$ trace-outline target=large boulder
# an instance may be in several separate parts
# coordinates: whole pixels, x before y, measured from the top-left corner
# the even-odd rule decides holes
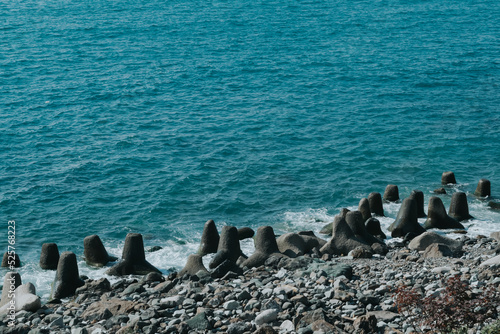
[[[262,226],[258,228],[254,242],[255,244],[255,252],[242,263],[241,266],[250,268],[259,266],[264,264],[270,256],[281,257],[285,256],[280,251],[276,239],[273,228],[270,226]]]
[[[226,260],[229,260],[236,263],[239,258],[242,254],[239,241],[238,232],[235,226],[223,226],[219,240],[217,252],[213,259],[209,264],[209,268],[212,269],[216,268],[219,265]]]
[[[15,312],[23,311],[34,312],[41,308],[41,302],[40,297],[37,296],[35,287],[33,284],[28,282],[28,283],[21,285],[16,288],[14,294],[15,306]],[[0,306],[0,315],[8,313],[9,309],[10,303]]]
[[[122,260],[111,268],[106,272],[108,275],[117,276],[128,275],[132,274],[139,275],[145,275],[152,272],[162,273],[160,271],[146,260],[142,235],[137,233],[129,233],[126,237],[122,255]]]
[[[371,192],[368,197],[369,205],[371,213],[372,213],[378,216],[384,216],[383,203],[381,194],[377,192]]]
[[[84,257],[87,264],[92,266],[101,267],[105,266],[109,262],[117,261],[117,257],[111,256],[108,254],[101,240],[98,235],[91,235],[84,238]]]
[[[384,193],[383,199],[386,201],[391,202],[395,202],[399,200],[399,191],[397,185],[394,185],[390,184],[386,186]]]
[[[410,233],[417,235],[425,232],[425,229],[418,223],[417,210],[417,204],[415,198],[409,197],[403,201],[399,211],[395,220],[389,227],[388,229],[391,233],[391,237],[403,237]]]
[[[44,243],[42,246],[40,258],[39,262],[40,266],[42,269],[51,270],[56,270],[60,255],[59,256],[59,251],[56,243]]]
[[[452,196],[448,214],[450,216],[458,221],[468,220],[473,218],[469,213],[469,211],[467,199],[467,195],[463,192],[455,192]]]
[[[4,278],[4,280],[0,302],[0,307],[1,307],[9,303],[10,303],[13,292],[18,288],[22,283],[20,274],[16,272],[7,272]]]
[[[60,257],[58,264],[56,275],[53,285],[52,294],[51,293],[52,298],[59,299],[69,297],[75,294],[76,289],[84,285],[84,281],[80,279],[76,256],[73,252],[63,252]]]
[[[322,254],[347,255],[351,251],[359,247],[365,248],[366,250],[371,251],[371,247],[365,242],[362,240],[358,239],[343,217],[339,215],[335,217],[333,224],[332,236],[329,240],[320,250]]]
[[[454,255],[453,251],[451,250],[449,246],[445,245],[446,244],[433,243],[426,248],[423,254],[423,258],[436,258],[449,257],[453,257]]]
[[[487,197],[491,196],[491,184],[489,180],[485,179],[480,179],[474,193],[476,196],[483,197]]]
[[[201,256],[212,253],[217,253],[218,243],[219,245],[219,234],[216,226],[214,220],[209,220],[205,223],[202,235],[200,245],[198,252]]]
[[[445,185],[450,184],[457,184],[454,173],[450,171],[446,171],[448,172],[443,172],[441,178],[441,184]]]
[[[434,196],[429,199],[428,216],[426,221],[424,224],[424,228],[427,229],[435,228],[442,229],[464,229],[463,225],[455,219],[451,217],[447,214],[443,203],[439,197]]]
[[[455,253],[461,253],[463,245],[462,242],[446,237],[434,232],[428,231],[416,237],[409,243],[408,247],[412,250],[425,251],[428,246],[432,244],[442,244],[446,245]]]
[[[418,190],[413,190],[409,197],[411,197],[415,199],[417,204],[417,217],[419,218],[423,218],[427,216],[425,213],[424,208],[424,195],[422,191]]]

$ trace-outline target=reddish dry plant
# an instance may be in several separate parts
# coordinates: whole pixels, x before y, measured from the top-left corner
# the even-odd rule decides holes
[[[435,296],[434,294],[424,298],[419,292],[406,286],[402,286],[397,289],[395,295],[395,302],[399,313],[407,316],[409,320],[416,324],[427,327],[434,333],[445,333],[465,327],[469,328],[478,323],[482,323],[487,319],[496,318],[497,314],[496,308],[500,302],[500,298],[497,292],[492,289],[487,289],[477,296],[472,294],[467,283],[459,279],[461,278],[457,275],[446,280],[445,289]]]

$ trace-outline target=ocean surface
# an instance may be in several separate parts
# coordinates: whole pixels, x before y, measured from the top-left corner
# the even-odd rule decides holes
[[[55,272],[41,270],[38,265],[42,243],[57,242],[60,251],[76,252],[81,273],[93,278],[103,277],[105,269],[88,268],[82,259],[84,236],[98,233],[110,253],[120,256],[125,237],[130,232],[143,233],[145,247],[162,246],[160,251],[147,254],[147,259],[164,272],[182,268],[189,253],[196,252],[204,223],[213,218],[219,229],[225,225],[257,227],[270,224],[278,234],[290,231],[319,230],[344,207],[355,209],[360,199],[375,191],[383,193],[387,184],[397,184],[402,199],[415,188],[424,191],[426,206],[444,171],[454,171],[458,184],[441,197],[447,209],[453,192],[462,190],[469,194],[469,210],[475,218],[465,224],[471,235],[500,230],[500,212],[488,210],[487,201],[472,195],[479,179],[490,179],[493,197],[500,198],[500,2],[493,0],[382,0],[366,1],[244,0],[224,1],[174,0],[18,1],[0,1],[0,227],[0,247],[7,251],[7,221],[16,220],[16,251],[24,265],[19,270],[24,282],[33,281],[39,295],[47,299]],[[392,222],[401,204],[385,204],[386,218],[381,219],[385,228]],[[245,241],[242,248],[251,254],[252,241]]]

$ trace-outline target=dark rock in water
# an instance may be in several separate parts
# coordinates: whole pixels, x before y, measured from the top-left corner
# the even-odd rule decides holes
[[[268,257],[272,255],[279,257],[283,257],[284,255],[280,253],[277,243],[273,228],[270,226],[262,226],[258,228],[257,233],[255,239],[255,252],[245,261],[241,265],[242,267],[246,267],[250,268],[259,266],[264,264]]]
[[[149,263],[145,258],[144,244],[143,243],[142,235],[137,233],[129,233],[126,237],[122,255],[122,260],[118,263],[109,269],[106,273],[110,275],[118,276],[134,274],[139,275],[145,275],[151,272],[156,272],[161,273],[158,269]]]
[[[455,219],[451,217],[447,214],[444,206],[440,198],[434,196],[429,199],[428,213],[428,217],[424,225],[425,230],[426,229],[436,228],[441,229],[464,229],[464,226]]]
[[[8,252],[5,252],[2,259],[1,267],[3,267],[16,268],[21,267],[21,262],[19,257],[17,253],[14,254],[14,258],[13,259],[11,254],[10,257]]]
[[[368,199],[370,209],[371,213],[372,213],[379,216],[384,216],[383,203],[381,194],[377,192],[373,192],[369,194]]]
[[[463,192],[455,192],[452,196],[448,214],[453,218],[459,221],[467,220],[473,218],[469,213],[467,198],[466,194]]]
[[[60,257],[57,245],[54,243],[44,243],[42,246],[40,258],[40,266],[42,269],[51,270],[56,270],[58,265],[59,257]]]
[[[10,302],[12,297],[8,297],[10,293],[12,296],[12,291],[22,284],[21,277],[19,273],[15,272],[7,272],[4,278],[4,282],[0,302],[0,307]]]
[[[433,192],[437,194],[445,194],[447,193],[445,189],[443,188],[438,188],[433,191]]]
[[[146,250],[146,252],[150,253],[158,251],[164,248],[160,247],[161,246],[153,246]]]
[[[500,203],[492,201],[491,200],[488,204],[489,207],[494,210],[500,210]]]
[[[428,215],[425,214],[424,207],[424,195],[422,191],[418,190],[413,190],[411,194],[410,193],[410,197],[412,197],[416,200],[417,206],[417,217],[420,218],[424,218]]]
[[[370,247],[367,243],[360,239],[356,238],[354,233],[347,223],[345,219],[341,216],[336,216],[333,223],[333,227],[332,236],[328,242],[320,249],[321,253],[324,254],[346,255],[352,250],[358,247],[363,247],[368,250],[371,251]]]
[[[490,197],[491,195],[491,184],[489,180],[485,179],[480,179],[474,193],[476,196],[483,197]]]
[[[423,258],[437,258],[448,257],[452,257],[454,256],[453,252],[450,248],[450,247],[444,244],[434,243],[433,243],[426,248],[423,254]]]
[[[450,238],[442,236],[434,232],[429,231],[422,234],[416,237],[409,243],[408,248],[412,250],[424,251],[428,246],[434,243],[443,244],[447,245],[455,254],[461,252],[463,244],[459,240],[454,240]]]
[[[222,229],[219,241],[217,253],[209,264],[209,268],[211,269],[215,268],[227,259],[235,263],[242,254],[239,242],[238,232],[235,226],[224,226]]]
[[[100,267],[104,266],[109,262],[117,261],[117,257],[109,256],[101,240],[98,235],[91,235],[84,238],[84,255],[86,263],[92,266]]]
[[[63,252],[60,257],[58,264],[56,275],[53,286],[53,289],[51,294],[51,298],[59,299],[69,297],[75,294],[76,289],[84,285],[84,281],[80,279],[76,256],[73,252]]]
[[[389,202],[395,202],[399,200],[399,191],[397,185],[390,185],[392,184],[388,185],[387,186],[384,193],[383,199]]]
[[[216,227],[214,220],[208,220],[205,224],[201,239],[200,246],[198,252],[201,256],[212,253],[217,253],[219,241],[219,234]]]
[[[237,264],[232,261],[226,259],[212,271],[211,276],[213,278],[223,278],[227,273],[231,272],[235,273],[239,275],[243,273],[243,271]]]
[[[252,238],[255,234],[254,230],[249,227],[243,227],[238,229],[238,234],[239,240],[243,240],[245,239]]]
[[[306,244],[303,238],[299,234],[295,233],[286,233],[277,238],[276,241],[280,252],[290,257],[295,257],[300,256],[305,254],[306,250]]]
[[[195,275],[200,271],[208,272],[208,271],[205,267],[202,260],[202,256],[198,254],[192,254],[188,256],[187,262],[183,269],[179,272],[179,276],[181,276],[181,277],[185,274],[187,274],[191,276]]]
[[[441,178],[441,184],[445,185],[450,184],[457,184],[454,173],[450,171],[446,171],[448,172],[443,172]]]
[[[391,231],[391,237],[404,237],[408,233],[412,232],[417,234],[417,235],[425,232],[425,229],[418,223],[417,214],[417,204],[415,199],[408,197],[403,201],[395,221],[389,226],[388,230]]]
[[[358,207],[358,211],[362,214],[363,220],[364,221],[369,220],[367,219],[371,218],[371,214],[369,202],[367,198],[362,198],[359,203]]]
[[[384,233],[381,229],[380,221],[375,218],[371,218],[365,221],[365,227],[368,233],[380,239],[386,239],[386,235]]]

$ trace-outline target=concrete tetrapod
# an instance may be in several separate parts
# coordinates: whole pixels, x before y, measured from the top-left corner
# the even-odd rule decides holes
[[[460,221],[471,219],[473,218],[469,213],[469,211],[467,199],[467,195],[463,192],[455,192],[452,196],[450,205],[448,215],[457,220]]]
[[[405,237],[408,233],[412,233],[418,235],[425,232],[425,229],[418,223],[417,214],[417,204],[415,198],[409,197],[404,199],[401,206],[396,218],[394,222],[390,225],[388,229],[391,233],[391,237]]]
[[[117,261],[117,257],[111,256],[108,254],[101,240],[98,235],[91,235],[84,238],[84,257],[87,264],[92,266],[101,267],[105,266],[109,262]]]
[[[347,255],[350,251],[355,249],[358,247],[362,247],[368,251],[372,251],[371,247],[363,241],[357,238],[352,230],[347,223],[345,218],[340,215],[336,216],[332,225],[333,229],[332,232],[332,236],[324,246],[319,250],[323,254]]]
[[[483,197],[487,197],[491,196],[491,184],[489,180],[485,179],[480,179],[474,193],[476,196]]]
[[[239,241],[238,232],[235,226],[223,226],[220,237],[216,254],[209,265],[210,270],[215,268],[226,260],[236,263],[242,254]]]
[[[151,272],[156,272],[161,273],[160,271],[146,260],[142,235],[137,233],[129,233],[126,237],[122,255],[122,260],[109,269],[106,273],[109,275],[118,276],[134,274],[141,275],[145,275]]]
[[[451,171],[446,171],[448,172],[443,172],[441,178],[441,184],[445,185],[450,184],[455,184],[457,183],[456,180],[454,173]]]
[[[273,228],[270,226],[262,226],[257,229],[256,237],[254,241],[255,245],[255,252],[247,259],[240,265],[243,267],[249,267],[247,268],[257,267],[264,264],[267,259],[271,256],[283,257],[284,255],[279,250]]]
[[[464,229],[464,226],[455,219],[451,217],[447,214],[443,203],[440,198],[434,196],[429,199],[428,214],[428,218],[424,224],[424,228],[427,229],[435,228],[442,229]]]
[[[42,269],[51,270],[56,270],[59,261],[59,257],[60,257],[58,249],[57,244],[53,243],[44,243],[42,246],[39,264]]]
[[[422,191],[418,190],[413,190],[409,197],[411,197],[415,199],[417,204],[417,218],[423,218],[427,217],[427,216],[424,210],[424,195]]]
[[[51,294],[52,298],[58,299],[65,298],[71,296],[75,293],[76,289],[84,285],[84,281],[80,279],[76,256],[73,252],[63,252],[60,257],[58,264],[56,275],[53,285],[52,293]]]
[[[399,191],[397,185],[388,184],[385,189],[383,199],[386,201],[391,202],[395,202],[399,200]]]
[[[209,220],[205,223],[202,235],[200,245],[198,252],[201,256],[212,253],[216,253],[218,248],[219,240],[219,234],[216,227],[214,220]]]
[[[371,192],[368,197],[369,205],[371,213],[372,213],[378,216],[384,216],[383,203],[381,194],[377,192]]]

